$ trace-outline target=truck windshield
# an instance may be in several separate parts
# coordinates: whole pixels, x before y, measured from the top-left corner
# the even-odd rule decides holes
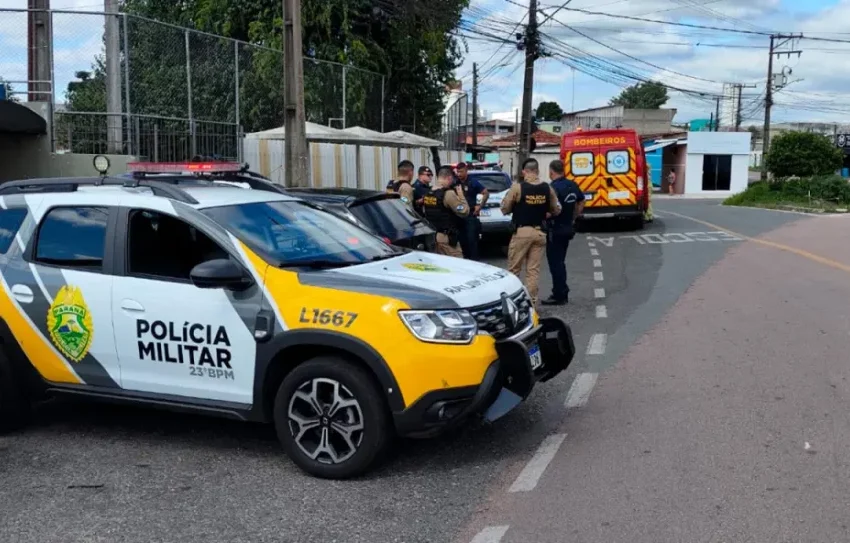
[[[288,266],[323,264],[315,267],[334,267],[371,262],[396,255],[397,251],[377,237],[346,220],[296,201],[273,201],[208,208],[201,211],[249,246],[280,261],[281,265]]]

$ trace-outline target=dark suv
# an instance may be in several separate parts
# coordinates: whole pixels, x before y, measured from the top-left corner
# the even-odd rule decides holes
[[[328,211],[344,217],[388,239],[392,244],[420,251],[433,251],[436,240],[436,232],[425,220],[400,199],[399,195],[374,190],[345,188],[287,188],[286,193],[321,206]]]

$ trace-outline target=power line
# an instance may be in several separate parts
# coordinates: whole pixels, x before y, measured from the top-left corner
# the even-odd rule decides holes
[[[563,8],[568,11],[578,12],[589,15],[595,15],[619,19],[624,19],[659,24],[690,28],[710,30],[733,33],[752,35],[769,36],[770,32],[754,31],[728,28],[694,24],[660,20],[641,17],[592,11],[579,8]]]

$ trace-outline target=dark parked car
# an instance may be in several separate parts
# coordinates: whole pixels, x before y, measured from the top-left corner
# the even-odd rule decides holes
[[[435,245],[436,232],[425,220],[400,199],[399,194],[388,194],[382,191],[347,188],[286,188],[287,193],[321,206],[327,210],[344,217],[388,239],[392,244],[416,250],[432,251]]]

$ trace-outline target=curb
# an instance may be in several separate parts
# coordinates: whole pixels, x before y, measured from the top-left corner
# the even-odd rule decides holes
[[[721,203],[719,205],[730,208],[752,209],[759,210],[772,211],[805,215],[843,215],[848,214],[848,209],[844,208],[839,208],[834,211],[830,211],[789,206],[783,206],[780,208],[775,208],[752,206],[747,206],[731,205],[727,206]]]

